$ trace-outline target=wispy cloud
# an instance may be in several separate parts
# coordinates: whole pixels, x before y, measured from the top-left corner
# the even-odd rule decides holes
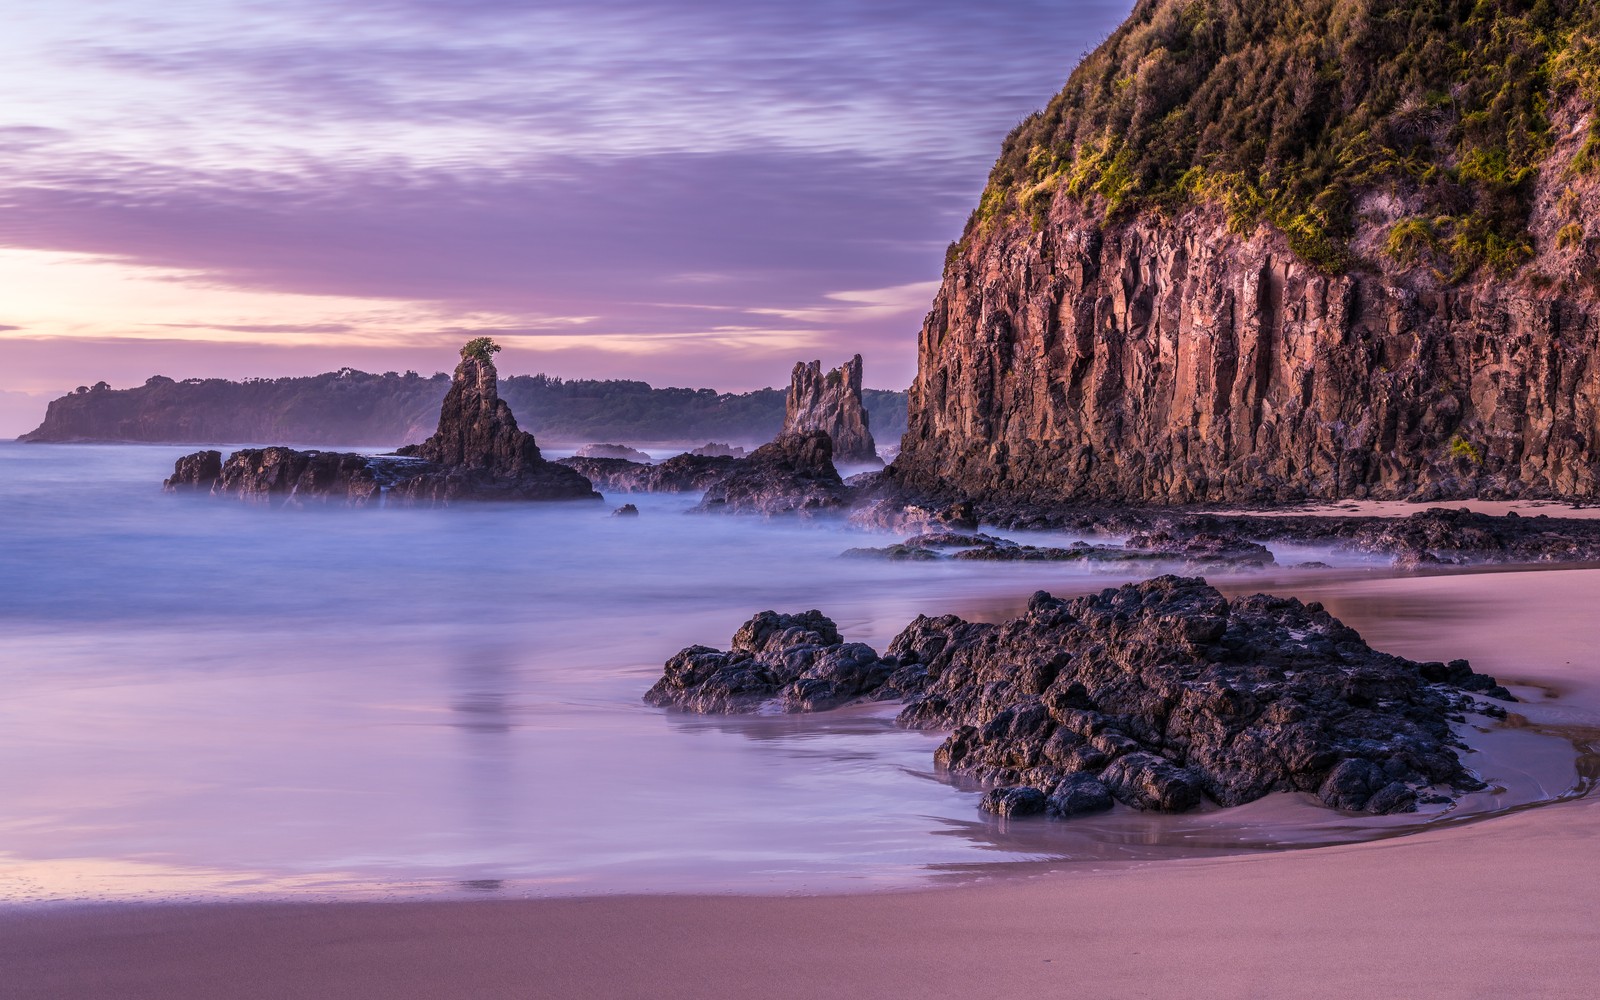
[[[1079,55],[1125,14],[1129,2],[1024,0],[999,6],[959,0],[763,4],[737,0],[373,0],[130,7],[105,0],[60,0],[16,13],[0,46],[0,219],[7,288],[26,272],[32,312],[12,314],[33,333],[97,339],[145,338],[146,369],[162,369],[164,337],[231,345],[214,358],[242,358],[248,344],[293,346],[311,367],[318,345],[348,350],[350,363],[481,328],[605,370],[642,378],[690,356],[712,382],[767,351],[866,352],[870,369],[891,383],[909,380],[916,322],[1005,131],[1058,87]],[[22,371],[6,346],[21,341],[0,338],[0,371]],[[722,367],[706,364],[717,350],[742,352]]]

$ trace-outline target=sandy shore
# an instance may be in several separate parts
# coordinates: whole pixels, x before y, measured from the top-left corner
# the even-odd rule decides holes
[[[1600,992],[1600,799],[1587,798],[1402,838],[1358,845],[1230,858],[1076,869],[952,890],[828,897],[628,897],[510,902],[65,907],[0,909],[0,997],[54,998],[771,997],[956,997],[1028,993],[1092,997],[1594,997]],[[1600,720],[1599,570],[1308,583],[1295,592],[1322,600],[1380,647],[1424,658],[1466,655],[1476,667],[1550,696],[1522,707],[1535,724],[1592,727]],[[1444,628],[1438,617],[1395,614],[1407,606],[1448,610]]]

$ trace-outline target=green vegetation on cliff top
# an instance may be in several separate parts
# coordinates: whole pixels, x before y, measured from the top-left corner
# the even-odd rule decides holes
[[[1147,210],[1169,212],[1203,200],[1223,205],[1236,232],[1266,221],[1284,232],[1298,256],[1329,271],[1346,267],[1360,193],[1381,188],[1399,196],[1408,214],[1390,235],[1385,251],[1403,264],[1427,256],[1457,281],[1484,267],[1508,274],[1533,253],[1527,226],[1534,177],[1553,143],[1551,114],[1567,100],[1583,102],[1588,113],[1600,95],[1600,2],[1576,0],[1140,0],[1126,22],[1072,72],[1064,91],[1010,134],[963,240],[1007,217],[1030,217],[1039,229],[1057,192],[1102,204],[1109,218]],[[1591,172],[1600,166],[1600,119],[1590,114],[1588,138],[1572,169]]]

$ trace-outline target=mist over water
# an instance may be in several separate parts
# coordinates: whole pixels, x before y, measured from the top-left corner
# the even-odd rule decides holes
[[[754,611],[823,609],[847,637],[882,647],[919,612],[994,620],[1020,612],[1031,592],[1086,593],[1127,578],[1050,564],[896,563],[839,559],[842,549],[886,541],[839,523],[689,515],[694,497],[610,497],[606,503],[464,507],[441,510],[277,509],[206,497],[162,495],[158,483],[185,448],[4,445],[0,458],[0,900],[202,897],[238,893],[419,894],[656,891],[813,891],[970,878],[995,864],[1148,858],[1381,836],[1419,818],[1350,819],[1280,795],[1241,809],[1162,818],[1121,809],[1095,820],[1002,823],[977,812],[978,790],[955,787],[933,771],[939,735],[896,728],[892,704],[807,716],[713,719],[654,709],[639,700],[672,652],[695,642],[721,647]],[[640,518],[610,517],[622,501],[637,503]]]

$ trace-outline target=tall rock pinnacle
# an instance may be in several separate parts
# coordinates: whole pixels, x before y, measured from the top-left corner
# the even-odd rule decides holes
[[[453,380],[441,407],[437,432],[417,447],[416,456],[448,468],[488,471],[498,475],[514,475],[543,462],[533,434],[521,430],[508,404],[498,396],[498,374],[491,355],[500,348],[482,337],[464,346]]]
[[[822,429],[833,439],[833,461],[844,464],[879,462],[862,397],[862,357],[858,354],[842,366],[823,375],[820,360],[795,364],[787,397],[784,435]]]
[[[464,499],[598,499],[588,480],[570,468],[543,460],[532,434],[521,430],[508,404],[498,396],[498,374],[491,356],[500,349],[488,338],[475,338],[461,349],[461,359],[442,405],[437,432],[421,444],[400,450],[401,454],[420,458],[439,468],[404,480],[393,489],[395,497],[416,502],[446,503]]]

